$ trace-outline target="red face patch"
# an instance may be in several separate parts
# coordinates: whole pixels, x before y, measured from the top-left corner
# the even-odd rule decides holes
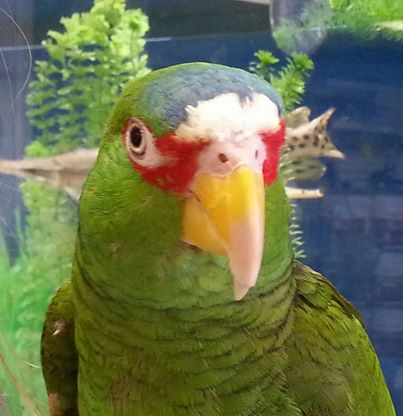
[[[198,167],[198,156],[201,150],[208,143],[202,142],[191,143],[178,140],[174,132],[170,132],[156,139],[152,139],[152,130],[138,120],[131,118],[125,122],[122,132],[122,140],[128,150],[129,159],[136,170],[141,174],[143,179],[150,184],[163,190],[172,192],[176,194],[183,194],[187,192],[190,183]],[[161,155],[161,161],[163,164],[155,166],[148,166],[142,162],[142,155],[133,151],[133,140],[139,142],[138,134],[143,134],[143,140],[151,139],[154,149],[154,153]],[[133,138],[133,127],[137,129]],[[145,145],[144,147],[144,155],[147,151]]]
[[[191,143],[178,140],[174,132],[170,132],[155,140],[155,147],[160,154],[165,157],[168,162],[161,166],[153,167],[144,166],[134,160],[129,151],[129,158],[132,164],[146,182],[165,191],[172,192],[179,195],[185,194],[188,190],[194,175],[198,169],[198,157],[201,151],[209,143],[201,141]],[[263,165],[264,184],[270,185],[276,179],[281,147],[283,146],[285,138],[285,121],[281,120],[279,128],[275,131],[261,133],[260,136],[266,147],[266,158]],[[130,124],[127,120],[122,131],[123,142],[126,143],[127,129]]]
[[[279,127],[276,131],[272,132],[262,133],[259,135],[261,136],[266,148],[266,158],[264,162],[263,169],[264,181],[267,186],[273,183],[277,177],[278,168],[281,150],[285,142],[285,133],[286,127],[285,120],[281,119]]]
[[[160,188],[165,191],[170,191],[179,194],[183,194],[187,192],[190,183],[198,167],[197,159],[201,150],[207,143],[200,142],[198,143],[190,143],[178,141],[174,133],[169,133],[156,140],[156,146],[162,155],[166,156],[172,161],[167,164],[153,169],[147,169],[141,166],[136,166],[137,170],[142,174],[143,179],[151,184]]]

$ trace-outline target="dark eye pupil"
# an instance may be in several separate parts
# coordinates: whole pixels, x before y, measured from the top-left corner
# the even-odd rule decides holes
[[[132,128],[130,132],[130,142],[133,147],[136,148],[140,147],[142,143],[142,132],[140,128],[135,126],[135,127]]]

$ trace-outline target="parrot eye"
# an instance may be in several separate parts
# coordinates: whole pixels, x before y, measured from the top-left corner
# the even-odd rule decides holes
[[[124,137],[126,146],[131,154],[135,157],[140,157],[144,156],[146,149],[146,142],[145,137],[146,133],[145,128],[138,120],[134,119],[129,119],[127,122],[126,127],[124,131]]]
[[[166,159],[159,151],[156,145],[156,140],[148,127],[140,120],[134,117],[130,117],[124,122],[124,126],[121,132],[122,141],[128,153],[129,159],[136,164],[136,166],[150,169],[160,166],[166,163]]]

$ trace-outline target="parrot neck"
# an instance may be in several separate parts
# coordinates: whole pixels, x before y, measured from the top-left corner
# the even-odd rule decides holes
[[[293,330],[294,314],[291,305],[295,296],[296,281],[286,278],[272,290],[261,296],[248,296],[240,302],[234,301],[209,307],[197,306],[182,308],[159,309],[141,303],[129,304],[117,303],[115,299],[97,295],[92,287],[85,286],[89,276],[84,273],[75,280],[76,344],[85,360],[80,361],[80,382],[82,386],[92,385],[89,396],[86,389],[80,392],[83,407],[95,397],[105,404],[98,407],[105,410],[112,400],[116,407],[128,410],[127,414],[156,415],[199,415],[230,414],[224,409],[231,409],[231,414],[245,414],[245,408],[259,408],[259,415],[273,414],[272,397],[279,397],[286,388],[283,370],[288,363],[283,347]],[[134,391],[140,396],[140,400],[133,400],[130,391]],[[217,413],[217,408],[223,408],[222,412]],[[288,268],[287,276],[293,272]]]
[[[86,282],[101,296],[111,297],[121,304],[141,304],[159,309],[184,308],[196,305],[204,307],[234,302],[233,282],[226,257],[205,252],[185,244],[181,241],[182,227],[182,200],[171,194],[155,188],[144,182],[138,174],[133,174],[133,170],[119,142],[113,152],[102,152],[85,186],[80,205],[80,219],[77,252],[77,263],[88,274]],[[265,245],[261,269],[256,285],[249,292],[247,296],[260,296],[270,292],[289,278],[289,268],[293,258],[288,226],[290,217],[290,209],[281,179],[277,179],[274,183],[266,187]],[[117,174],[110,175],[111,170]]]

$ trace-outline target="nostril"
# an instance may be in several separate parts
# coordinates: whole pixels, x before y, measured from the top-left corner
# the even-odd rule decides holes
[[[224,163],[228,161],[228,157],[223,153],[219,153],[218,156],[219,160],[223,163]]]
[[[255,152],[255,159],[258,159],[259,155],[259,151],[257,149]]]

